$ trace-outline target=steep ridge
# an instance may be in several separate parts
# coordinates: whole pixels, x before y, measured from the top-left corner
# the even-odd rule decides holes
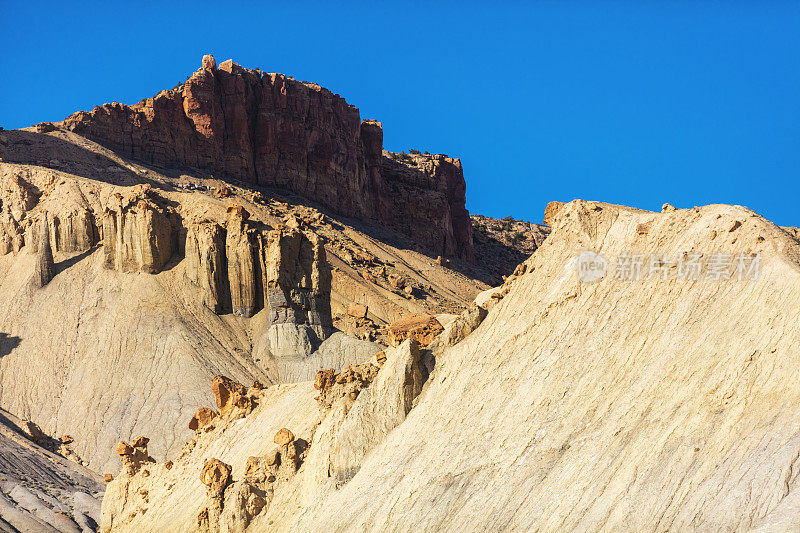
[[[197,530],[211,514],[237,528],[314,531],[511,529],[552,531],[569,530],[791,530],[800,526],[796,510],[800,501],[800,392],[796,378],[800,369],[800,241],[743,207],[718,205],[656,213],[578,199],[563,206],[550,220],[554,233],[502,286],[484,293],[424,351],[410,341],[389,350],[372,383],[353,395],[314,407],[310,384],[259,391],[260,406],[241,420],[222,419],[211,431],[199,433],[168,470],[155,465],[149,475],[124,475],[110,485],[102,521],[120,531],[135,530],[144,520],[125,496],[143,488],[160,494],[146,510],[152,529]],[[251,478],[259,456],[272,457],[272,430],[285,425],[307,444],[291,474]],[[214,491],[204,491],[199,473],[212,457],[233,466]],[[636,280],[627,258],[658,254]],[[696,264],[694,253],[703,253],[699,280],[686,259]],[[323,372],[315,384],[325,398],[329,380]],[[596,278],[602,262],[586,250],[601,254],[607,263],[606,276]],[[748,266],[738,276],[737,260]],[[426,384],[419,392],[417,371]],[[263,420],[272,421],[265,436]]]
[[[238,186],[191,172],[174,173],[142,165],[69,131],[0,131],[0,302],[0,407],[38,423],[49,434],[72,434],[76,452],[101,474],[115,469],[114,442],[142,434],[150,436],[150,453],[159,460],[177,451],[189,434],[186,422],[199,406],[209,403],[211,378],[220,373],[245,383],[312,379],[320,367],[364,362],[380,350],[389,324],[410,313],[457,313],[485,286],[419,252],[402,234],[334,214],[306,199],[256,185]],[[350,305],[357,304],[364,313],[352,315]]]
[[[360,121],[358,109],[339,96],[313,83],[300,82],[284,75],[242,68],[230,59],[217,66],[213,56],[204,56],[202,67],[182,84],[131,106],[113,103],[71,115],[60,125],[146,164],[201,169],[223,179],[277,187],[294,192],[346,216],[375,220],[405,233],[432,253],[473,261],[470,219],[465,206],[465,185],[460,161],[440,155],[428,157],[428,164],[412,168],[407,165],[395,166],[382,154],[383,134],[381,123],[371,120]]]

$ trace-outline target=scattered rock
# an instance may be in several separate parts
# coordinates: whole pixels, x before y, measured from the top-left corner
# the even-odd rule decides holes
[[[40,445],[44,445],[47,441],[47,437],[41,429],[37,424],[33,422],[28,420],[24,420],[20,427],[25,437],[35,443]]]
[[[124,441],[120,441],[116,448],[116,453],[121,456],[126,456],[133,455],[134,451],[134,447]]]
[[[195,431],[202,429],[210,425],[215,417],[219,415],[208,407],[200,407],[198,409],[190,420],[188,426],[190,430]]]
[[[419,342],[422,346],[426,346],[431,343],[438,334],[442,332],[444,328],[433,316],[424,313],[420,313],[407,316],[391,324],[388,329],[388,337],[389,343],[393,346],[398,346],[405,340],[411,338]]]
[[[293,434],[290,430],[286,428],[281,428],[276,434],[274,438],[274,442],[280,446],[287,445],[292,442],[295,438]]]
[[[347,303],[347,314],[352,317],[357,318],[366,318],[368,311],[368,307],[365,305],[353,302]]]
[[[668,203],[664,203],[662,206],[662,213],[675,211],[676,209],[675,207]]]
[[[240,383],[225,376],[219,375],[213,378],[212,383],[212,391],[214,395],[217,407],[222,416],[232,411],[241,397],[247,394],[246,388]]]

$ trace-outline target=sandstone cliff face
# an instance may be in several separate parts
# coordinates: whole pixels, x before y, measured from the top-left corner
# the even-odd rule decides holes
[[[312,335],[309,347],[315,347],[331,333],[332,322],[330,306],[331,284],[331,272],[322,240],[315,232],[283,226],[279,229],[271,229],[260,223],[249,220],[249,213],[239,205],[228,207],[225,228],[208,220],[188,224],[186,240],[186,278],[201,289],[199,296],[200,302],[218,314],[229,311],[238,316],[249,318],[262,309],[268,309],[268,329],[307,326]]]
[[[158,273],[171,258],[176,249],[177,227],[175,217],[154,201],[154,196],[147,187],[138,187],[130,196],[124,197],[118,193],[106,208],[103,218],[103,246],[105,257],[105,264],[107,268],[123,272],[143,271],[149,273]]]
[[[441,242],[434,250],[438,255],[458,257],[470,262],[474,260],[471,220],[465,207],[466,197],[466,188],[460,160],[441,155],[415,154],[400,154],[384,151],[381,166],[381,171],[390,202],[395,206],[395,216],[385,220],[407,234],[419,238],[421,243]]]
[[[383,136],[380,122],[361,121],[358,109],[324,88],[281,75],[243,68],[229,60],[216,67],[216,61],[209,60],[182,85],[130,106],[114,103],[69,116],[62,124],[71,130],[144,162],[167,166],[187,166],[250,183],[280,187],[302,195],[350,217],[373,219],[398,228],[434,253],[472,260],[469,218],[465,208],[463,175],[459,161],[436,155],[418,175],[427,179],[408,180],[384,165],[381,153]]]

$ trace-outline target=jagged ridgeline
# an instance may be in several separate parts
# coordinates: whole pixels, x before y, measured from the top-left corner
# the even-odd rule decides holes
[[[209,384],[220,374],[242,383],[273,384],[313,380],[318,370],[365,364],[401,335],[388,327],[399,319],[403,336],[416,327],[436,333],[488,286],[471,276],[473,249],[461,162],[443,155],[414,154],[401,157],[382,150],[381,123],[360,120],[358,110],[327,90],[277,74],[266,74],[207,59],[184,85],[132,106],[109,104],[72,115],[64,121],[0,133],[0,406],[42,429],[44,435],[69,435],[74,455],[99,474],[117,471],[116,442],[147,434],[149,455],[158,461],[178,451],[188,435],[186,421],[211,399]]]
[[[471,223],[465,205],[465,184],[460,161],[443,155],[416,155],[398,163],[382,153],[383,133],[381,122],[360,119],[359,110],[339,96],[313,83],[300,82],[283,75],[242,68],[229,59],[217,67],[214,57],[204,56],[202,67],[175,89],[165,90],[132,106],[114,103],[70,115],[61,126],[140,161],[161,166],[198,168],[218,176],[255,184],[275,186],[294,192],[347,216],[374,220],[404,232],[435,255],[451,256],[473,261]]]

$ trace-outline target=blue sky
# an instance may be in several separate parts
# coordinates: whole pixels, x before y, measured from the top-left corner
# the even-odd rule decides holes
[[[175,85],[199,67],[203,53],[213,53],[219,62],[230,57],[245,67],[281,72],[326,86],[360,108],[362,117],[382,120],[387,150],[414,148],[461,157],[465,171],[468,207],[472,213],[540,221],[547,201],[585,198],[658,210],[665,201],[680,207],[718,203],[744,204],[779,224],[800,226],[800,2],[619,1],[379,3],[253,3],[155,2],[47,2],[2,0],[0,7],[0,52],[4,61],[0,93],[0,125],[8,129],[63,118],[74,111],[111,101],[131,103]]]

